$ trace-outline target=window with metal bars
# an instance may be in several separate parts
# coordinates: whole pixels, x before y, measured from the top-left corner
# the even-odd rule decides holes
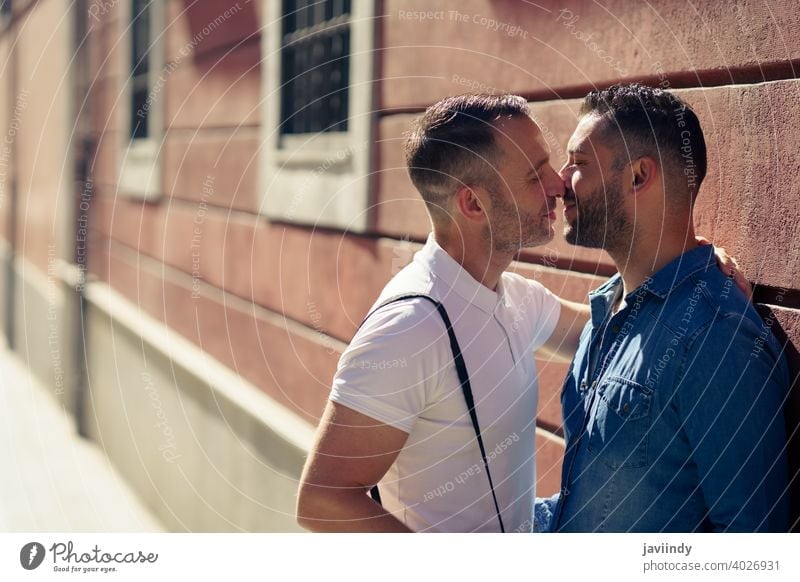
[[[149,118],[149,106],[148,99],[151,87],[150,76],[151,65],[150,60],[151,35],[150,14],[152,0],[131,0],[131,45],[130,78],[131,86],[130,97],[131,101],[130,114],[130,139],[144,139],[150,137]]]
[[[119,21],[119,27],[125,38],[126,50],[120,51],[125,60],[121,63],[124,73],[124,130],[119,137],[121,150],[118,183],[118,191],[127,195],[146,200],[155,200],[163,194],[159,153],[163,135],[163,114],[157,98],[163,82],[164,52],[163,39],[165,2],[158,0],[122,0],[124,8],[122,12],[125,16]]]
[[[348,127],[349,68],[350,64],[351,0],[282,0],[281,85],[280,130],[281,135],[327,132],[346,132]]]

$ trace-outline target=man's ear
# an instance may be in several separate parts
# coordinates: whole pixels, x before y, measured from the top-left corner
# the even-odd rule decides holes
[[[658,166],[656,162],[653,158],[645,156],[633,161],[630,166],[631,170],[632,192],[637,194],[646,190],[653,184],[658,177]]]
[[[485,206],[479,191],[482,187],[470,185],[462,185],[456,192],[454,196],[454,202],[456,210],[469,221],[480,222],[484,220],[486,215]]]

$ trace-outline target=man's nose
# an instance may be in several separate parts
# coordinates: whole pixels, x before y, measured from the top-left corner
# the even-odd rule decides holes
[[[558,174],[563,186],[565,191],[570,189],[572,185],[571,182],[572,175],[572,171],[568,163],[565,163],[559,171]]]
[[[561,179],[565,185],[569,185],[570,177],[571,177],[571,173],[568,168],[569,168],[569,165],[566,161],[558,172]]]
[[[548,197],[562,197],[565,192],[565,185],[559,174],[555,170],[551,168],[551,176],[545,189],[545,192]]]

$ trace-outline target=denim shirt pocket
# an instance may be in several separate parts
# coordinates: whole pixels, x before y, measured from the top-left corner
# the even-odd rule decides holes
[[[589,433],[588,450],[597,454],[610,469],[647,467],[648,461],[647,448],[653,390],[634,382],[620,377],[611,377],[603,382],[598,388],[596,407],[593,421]]]

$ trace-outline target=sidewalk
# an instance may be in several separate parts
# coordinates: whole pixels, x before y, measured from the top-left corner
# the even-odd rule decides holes
[[[0,467],[0,531],[9,532],[160,532],[163,528],[131,491],[96,444],[77,436],[70,417],[27,370],[23,362],[1,342],[0,347]]]

